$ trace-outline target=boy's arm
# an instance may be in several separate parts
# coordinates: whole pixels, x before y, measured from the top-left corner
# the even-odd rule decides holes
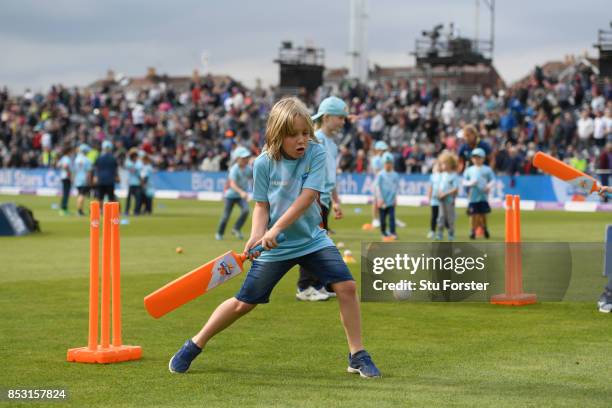
[[[485,192],[488,193],[492,190],[495,184],[495,175],[492,170],[492,169],[489,168],[488,176],[490,179],[486,186]]]
[[[451,178],[449,182],[449,189],[443,193],[440,198],[443,198],[449,196],[453,196],[457,194],[458,192],[459,183],[459,179],[455,177],[451,176]]]
[[[473,179],[472,181],[472,178],[469,172],[468,173],[467,169],[463,175],[463,185],[467,187],[472,187],[477,184],[477,179]]]
[[[334,188],[331,193],[332,205],[333,211],[334,209],[335,219],[339,219],[343,218],[343,215],[342,210],[340,206],[340,200],[336,188]]]
[[[248,250],[255,246],[258,241],[260,241],[266,230],[269,220],[269,202],[256,201],[253,212],[252,219],[251,235],[244,247],[244,253],[248,254]],[[259,256],[258,252],[249,256],[251,260]]]
[[[244,199],[245,199],[248,197],[248,193],[240,188],[236,182],[232,179],[230,177],[229,182],[229,186],[235,191]]]

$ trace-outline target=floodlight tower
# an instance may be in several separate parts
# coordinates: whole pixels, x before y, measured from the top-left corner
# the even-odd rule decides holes
[[[367,32],[367,0],[350,0],[350,25],[349,54],[351,62],[349,75],[363,83],[367,82],[368,76]]]

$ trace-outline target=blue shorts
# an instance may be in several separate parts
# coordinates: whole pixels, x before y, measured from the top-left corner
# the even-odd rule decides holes
[[[487,214],[491,212],[491,210],[490,206],[487,201],[481,201],[477,202],[469,203],[468,206],[467,213],[468,215]]]
[[[346,264],[343,260],[338,250],[335,246],[330,246],[309,254],[296,258],[287,260],[272,262],[263,262],[254,260],[240,290],[236,295],[236,299],[249,304],[255,304],[268,303],[270,295],[274,287],[287,272],[294,266],[298,264],[310,271],[326,286],[332,284],[345,281],[354,280]]]

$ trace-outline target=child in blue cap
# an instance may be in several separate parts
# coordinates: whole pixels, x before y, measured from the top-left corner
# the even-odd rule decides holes
[[[186,342],[170,360],[168,369],[175,373],[184,373],[210,340],[260,304],[268,303],[272,290],[284,275],[295,265],[301,265],[314,272],[323,283],[331,285],[337,295],[342,322],[347,339],[349,350],[347,371],[369,378],[379,377],[380,373],[362,344],[360,310],[356,284],[336,247],[326,233],[319,225],[321,221],[320,209],[317,201],[319,194],[325,191],[326,152],[315,136],[312,122],[307,109],[297,98],[284,98],[274,105],[268,118],[264,151],[254,162],[254,193],[255,207],[253,212],[251,234],[244,248],[245,254],[259,243],[267,250],[249,255],[252,264],[238,293],[218,306],[200,331]],[[287,239],[279,244],[276,239],[282,231]]]
[[[92,170],[93,166],[91,160],[85,155],[89,152],[90,148],[87,144],[81,144],[78,148],[78,152],[74,162],[74,167],[75,175],[74,182],[78,192],[77,201],[77,211],[80,216],[84,216],[85,214],[83,210],[85,197],[89,197],[92,178]]]
[[[397,201],[397,191],[399,183],[399,175],[393,169],[393,165],[394,159],[391,153],[387,152],[382,156],[383,168],[377,176],[375,184],[376,186],[376,204],[379,211],[380,224],[383,240],[393,240],[397,239],[396,229],[395,208]],[[387,216],[389,220],[389,229],[387,232]]]
[[[470,239],[475,239],[478,228],[482,228],[486,239],[490,238],[490,234],[487,227],[487,222],[486,215],[492,211],[488,202],[488,195],[493,187],[495,179],[495,175],[490,167],[484,164],[486,155],[485,150],[479,147],[472,150],[471,155],[472,166],[468,167],[464,172],[463,177],[464,178],[463,185],[469,188],[469,197],[468,212],[471,222],[471,226]]]
[[[249,150],[239,145],[233,153],[233,157],[235,162],[229,170],[228,179],[229,187],[225,195],[225,201],[224,212],[215,235],[215,239],[222,240],[224,232],[234,206],[239,205],[241,212],[231,231],[233,235],[240,239],[244,239],[241,230],[249,214],[248,197],[248,184],[250,179],[252,179],[252,170],[248,163],[251,154]]]
[[[370,170],[376,180],[377,175],[383,170],[384,165],[382,157],[389,147],[385,141],[379,140],[374,143],[373,150],[373,155],[371,159]],[[376,228],[380,227],[380,223],[378,207],[375,196],[372,205],[372,227]],[[373,189],[376,189],[375,185]]]
[[[324,190],[320,193],[319,202],[321,208],[322,228],[329,232],[328,218],[330,210],[334,211],[335,219],[343,218],[339,197],[336,190],[336,162],[339,149],[332,138],[343,128],[348,112],[347,104],[342,100],[334,95],[323,100],[319,106],[317,114],[312,117],[316,131],[315,136],[326,151],[326,158]],[[331,288],[326,288],[314,273],[303,267],[300,267],[296,296],[296,300],[307,301],[323,301],[336,296]]]

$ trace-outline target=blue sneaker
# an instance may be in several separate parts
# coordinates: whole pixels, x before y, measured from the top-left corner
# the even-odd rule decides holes
[[[169,371],[173,373],[185,373],[189,368],[192,361],[201,353],[202,349],[195,344],[191,339],[188,339],[178,352],[170,359],[169,364]]]
[[[349,352],[349,365],[347,369],[348,373],[359,373],[361,377],[366,378],[376,378],[381,377],[381,373],[375,365],[367,351],[362,350],[352,355]]]

